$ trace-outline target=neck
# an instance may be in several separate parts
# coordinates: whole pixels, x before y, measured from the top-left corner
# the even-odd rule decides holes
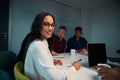
[[[76,38],[77,41],[81,40],[79,39],[81,38]]]

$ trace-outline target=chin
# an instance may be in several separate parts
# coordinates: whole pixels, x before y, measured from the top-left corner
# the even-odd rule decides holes
[[[50,35],[45,37],[48,38],[46,39],[51,38],[52,35]]]

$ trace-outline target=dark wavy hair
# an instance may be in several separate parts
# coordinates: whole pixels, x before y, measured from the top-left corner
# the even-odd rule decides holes
[[[35,18],[32,24],[30,33],[28,33],[26,37],[24,39],[22,43],[20,51],[17,57],[17,63],[19,61],[23,61],[24,63],[26,55],[26,54],[29,46],[32,41],[37,40],[42,40],[42,36],[41,35],[40,30],[42,30],[42,25],[45,17],[47,16],[51,16],[53,19],[53,20],[55,24],[55,20],[52,14],[44,12],[40,13],[35,17]]]
[[[41,33],[40,35],[40,30],[42,30],[42,27],[43,21],[46,15],[47,17],[48,15],[52,17],[55,24],[55,20],[52,14],[44,12],[43,12],[39,14],[35,17],[35,18],[32,24],[31,29],[31,34],[32,34],[34,39],[41,39],[42,41]]]

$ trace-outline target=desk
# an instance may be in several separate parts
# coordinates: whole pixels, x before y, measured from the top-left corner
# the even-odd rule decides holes
[[[82,65],[80,69],[81,70],[78,70],[77,74],[74,75],[72,80],[98,80],[97,72],[94,71],[89,69],[88,66],[88,56],[84,55],[79,55],[81,54],[77,53],[73,56],[72,56],[68,53],[63,53],[58,56],[54,56],[54,58],[60,59],[62,61],[63,65],[61,66],[56,66],[59,68],[66,69],[70,66],[72,66],[70,65],[74,62],[72,61],[78,61],[76,60],[82,59],[82,61],[80,61]]]

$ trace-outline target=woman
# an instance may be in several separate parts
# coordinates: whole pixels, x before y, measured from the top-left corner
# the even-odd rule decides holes
[[[55,20],[53,16],[51,14],[47,13],[41,13],[37,15],[34,20],[31,28],[31,32],[29,34],[31,38],[30,39],[27,45],[28,47],[26,53],[27,51],[25,58],[25,65],[24,63],[25,75],[27,75],[32,80],[70,80],[73,74],[75,74],[80,68],[80,64],[79,62],[75,62],[71,65],[74,65],[67,70],[62,70],[58,69],[55,65],[62,65],[62,62],[59,60],[55,60],[53,59],[51,54],[48,48],[48,46],[47,39],[51,37],[54,31],[55,24]]]

